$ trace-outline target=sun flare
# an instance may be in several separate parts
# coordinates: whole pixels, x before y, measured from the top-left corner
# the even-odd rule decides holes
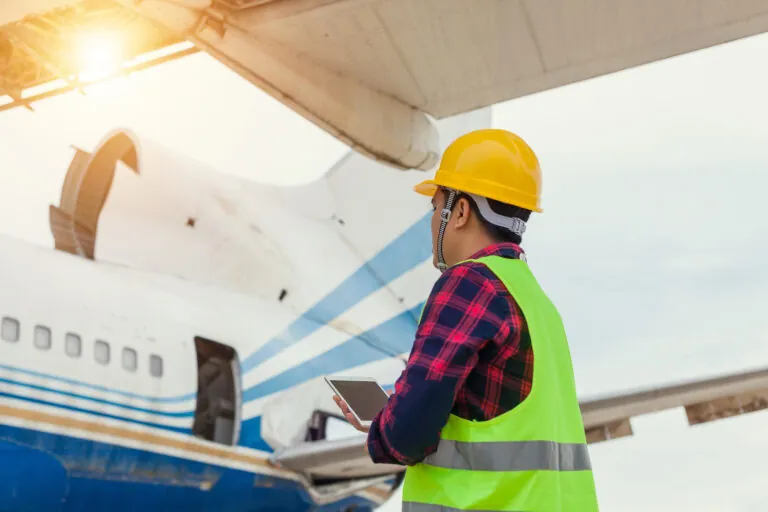
[[[82,35],[78,40],[77,51],[80,82],[87,82],[104,78],[116,73],[120,68],[124,59],[123,53],[124,49],[121,39],[117,33],[111,32],[93,32]]]

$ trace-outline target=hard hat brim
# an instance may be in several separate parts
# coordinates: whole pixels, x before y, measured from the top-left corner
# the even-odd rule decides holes
[[[433,197],[438,189],[438,184],[433,180],[426,180],[413,187],[413,190],[417,193],[429,197]]]
[[[477,189],[474,187],[468,187],[458,186],[451,183],[441,183],[434,179],[430,180],[425,180],[412,188],[416,193],[432,198],[439,187],[445,187],[451,189],[468,193],[472,193],[507,204],[514,205],[538,213],[544,213],[542,209],[528,198],[523,198],[517,201],[504,197],[497,197],[489,190]]]

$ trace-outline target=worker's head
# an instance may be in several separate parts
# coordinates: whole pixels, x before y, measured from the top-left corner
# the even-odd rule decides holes
[[[416,186],[415,191],[431,197],[435,212],[432,219],[433,250],[436,266],[442,270],[468,257],[478,250],[494,242],[507,241],[520,243],[530,211],[540,212],[541,175],[537,157],[521,138],[507,131],[487,129],[471,132],[458,138],[446,149],[435,177]]]

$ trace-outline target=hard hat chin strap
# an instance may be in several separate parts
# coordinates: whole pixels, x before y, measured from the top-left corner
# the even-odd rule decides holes
[[[455,200],[458,193],[454,190],[447,189],[448,196],[443,209],[441,211],[441,223],[439,229],[437,240],[437,246],[438,268],[440,272],[444,272],[448,267],[445,261],[443,251],[443,240],[446,228],[450,219]]]
[[[480,215],[488,222],[498,227],[503,228],[514,234],[522,237],[526,229],[526,223],[521,219],[514,217],[508,217],[499,214],[492,210],[487,198],[473,194],[468,194],[475,202],[478,208]]]

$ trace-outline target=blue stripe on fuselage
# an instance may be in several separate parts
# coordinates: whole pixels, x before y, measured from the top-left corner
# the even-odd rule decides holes
[[[102,411],[95,411],[83,408],[20,395],[0,391],[0,397],[15,399],[41,405],[49,406],[70,411],[95,415],[101,418],[105,418],[123,421],[144,426],[152,427],[184,434],[191,434],[192,428],[178,427],[140,420],[133,418],[105,413]]]
[[[180,396],[172,397],[160,397],[137,394],[123,391],[108,387],[91,384],[76,380],[57,376],[16,367],[0,364],[0,369],[10,371],[54,381],[78,386],[93,390],[111,393],[129,398],[138,399],[156,403],[171,403],[194,399],[197,393],[192,393]],[[78,396],[81,398],[89,399],[88,397]],[[14,383],[25,385],[19,382]],[[112,404],[105,401],[106,404]]]
[[[132,411],[146,413],[160,416],[177,418],[192,417],[194,413],[193,411],[168,412],[145,408],[102,399],[42,386],[0,377],[0,383],[5,383],[20,386],[38,391],[46,392],[77,399],[89,401],[102,405],[107,405],[122,408]],[[33,373],[21,369],[3,366],[4,369],[10,369],[22,373]],[[38,376],[45,378],[52,378],[39,373]],[[71,383],[79,384],[73,381]]]
[[[284,330],[242,361],[242,370],[244,374],[258,365],[311,334],[336,318],[365,298],[387,285],[431,256],[430,213],[421,218],[349,277]]]
[[[394,348],[398,354],[406,352],[410,349],[417,326],[416,317],[423,307],[423,303],[405,311],[374,328],[350,339],[312,359],[247,389],[243,393],[243,401],[246,402],[290,388],[313,378],[345,370],[353,367],[391,357],[376,346],[381,344],[381,340],[395,341]]]
[[[351,339],[311,360],[275,376],[244,391],[243,402],[266,396],[289,388],[316,377],[344,370],[367,363],[378,361],[391,356],[371,346],[371,342],[382,338],[396,340],[396,350],[400,353],[406,352],[410,349],[417,325],[416,316],[420,313],[423,303],[409,310],[405,311],[377,327]],[[242,421],[240,444],[267,451],[273,451],[261,436],[261,417],[255,417]]]

